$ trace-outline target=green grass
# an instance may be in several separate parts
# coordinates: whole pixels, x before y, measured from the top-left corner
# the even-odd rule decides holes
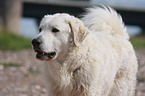
[[[130,39],[130,40],[133,45],[135,49],[145,48],[145,36],[136,36],[138,37],[134,37]]]
[[[13,34],[10,32],[1,32],[0,35],[0,50],[9,50],[16,51],[26,49],[31,49],[31,40],[22,36],[17,35]]]
[[[0,63],[0,65],[3,65],[5,67],[3,68],[10,67],[20,67],[21,65],[20,64],[8,63]]]
[[[17,51],[25,49],[31,49],[31,40],[25,37],[13,34],[11,32],[3,31],[5,32],[0,32],[0,50],[4,50],[6,51],[8,50]],[[138,37],[134,37],[130,39],[131,43],[133,44],[134,48],[138,49],[139,48],[145,48],[145,36],[136,36]]]
[[[29,72],[32,74],[39,74],[42,73],[38,70],[35,70],[29,69]]]
[[[145,81],[144,77],[143,79],[137,79],[138,82],[144,82]]]

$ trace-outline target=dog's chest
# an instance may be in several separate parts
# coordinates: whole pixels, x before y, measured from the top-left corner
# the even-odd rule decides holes
[[[85,87],[81,85],[83,85],[80,79],[81,78],[82,78],[80,75],[80,70],[79,68],[73,71],[75,72],[71,74],[73,75],[70,77],[70,74],[65,73],[65,71],[61,72],[63,73],[56,74],[58,75],[57,79],[54,80],[53,78],[49,77],[49,80],[47,80],[48,86],[50,89],[49,89],[50,91],[48,92],[52,92],[50,93],[54,95],[52,96],[83,96],[80,94],[83,94],[84,88]]]

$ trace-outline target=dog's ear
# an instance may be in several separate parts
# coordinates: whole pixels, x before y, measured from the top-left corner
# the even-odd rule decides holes
[[[68,22],[71,29],[72,34],[73,38],[73,41],[76,46],[79,46],[85,38],[87,36],[88,32],[82,22],[83,21],[81,21],[78,19],[74,17],[72,17],[70,21],[69,19],[69,22]]]

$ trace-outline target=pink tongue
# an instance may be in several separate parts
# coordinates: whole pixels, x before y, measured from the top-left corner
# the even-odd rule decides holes
[[[49,60],[48,56],[47,55],[43,55],[43,57],[45,60]]]

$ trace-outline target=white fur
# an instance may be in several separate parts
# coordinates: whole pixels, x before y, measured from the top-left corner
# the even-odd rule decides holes
[[[43,68],[43,74],[47,88],[48,92],[48,96],[133,96],[135,88],[137,67],[137,60],[132,46],[128,39],[130,38],[127,33],[121,18],[114,10],[110,8],[105,7],[103,8],[90,8],[87,14],[83,18],[84,26],[82,21],[74,17],[67,14],[62,14],[48,15],[44,17],[41,23],[40,27],[42,28],[42,32],[38,36],[42,37],[43,42],[42,47],[45,52],[57,50],[57,56],[55,60],[51,61],[44,61]],[[52,27],[56,27],[61,31],[57,33],[51,33]],[[76,71],[74,71],[78,68],[81,68]]]

